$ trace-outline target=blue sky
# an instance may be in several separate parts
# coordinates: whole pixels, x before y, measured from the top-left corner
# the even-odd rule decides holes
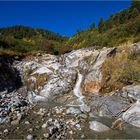
[[[128,7],[129,6],[131,2],[129,1],[33,1],[8,1],[3,2],[5,1],[0,1],[0,27],[3,27],[15,25],[25,25],[29,26],[42,28],[50,30],[58,33],[63,35],[72,36],[77,30],[78,29],[83,29],[87,28],[93,21],[97,26],[100,16],[101,16],[105,19],[110,15],[116,12]]]

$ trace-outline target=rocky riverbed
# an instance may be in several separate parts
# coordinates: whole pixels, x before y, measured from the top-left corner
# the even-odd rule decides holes
[[[89,48],[76,50],[61,56],[56,56],[48,54],[38,54],[29,58],[22,60],[15,59],[10,66],[18,71],[18,76],[20,77],[22,85],[17,88],[8,88],[7,79],[9,72],[3,71],[1,75],[3,79],[3,83],[1,87],[0,100],[1,105],[0,108],[0,138],[19,139],[28,139],[28,140],[41,138],[48,139],[71,139],[110,138],[140,138],[140,98],[140,85],[132,85],[124,87],[122,90],[114,91],[110,93],[102,95],[99,94],[100,84],[102,78],[101,69],[102,65],[107,57],[115,54],[116,48],[104,48],[100,50],[95,50],[93,46],[92,48]],[[16,84],[11,80],[10,87]],[[5,78],[4,75],[8,75]]]

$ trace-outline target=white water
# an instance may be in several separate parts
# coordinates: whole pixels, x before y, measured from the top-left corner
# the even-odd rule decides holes
[[[78,97],[78,98],[82,100],[84,97],[82,94],[80,89],[83,77],[83,75],[78,72],[78,78],[75,86],[73,91],[74,95]]]
[[[85,104],[83,98],[84,100],[84,97],[81,92],[81,84],[83,79],[83,75],[78,72],[78,78],[76,84],[74,88],[73,93],[78,99],[76,100],[76,104],[74,103],[73,102],[71,106],[75,106],[78,107],[79,106],[81,110],[81,111],[85,112],[89,112],[90,111],[90,107],[89,107]]]

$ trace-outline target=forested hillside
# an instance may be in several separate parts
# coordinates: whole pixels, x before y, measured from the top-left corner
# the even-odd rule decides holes
[[[95,46],[98,48],[101,48],[105,46],[108,47],[118,46],[119,45],[126,42],[136,42],[140,41],[140,1],[132,1],[130,7],[112,15],[107,19],[105,21],[101,16],[97,27],[95,27],[95,23],[93,22],[88,29],[78,31],[75,35],[70,38],[55,33],[50,31],[41,29],[24,26],[14,26],[10,27],[0,28],[0,47],[1,51],[11,52],[11,51],[15,53],[26,53],[42,51],[47,53],[56,54],[62,54],[70,51],[73,49],[83,48],[84,47]]]
[[[1,50],[8,50],[16,52],[25,53],[33,51],[37,51],[40,50],[45,51],[49,53],[57,54],[61,52],[62,51],[61,46],[63,46],[65,40],[66,42],[67,38],[68,37],[62,36],[53,32],[51,32],[47,30],[39,29],[30,27],[22,26],[11,26],[13,27],[0,28],[0,44]]]
[[[102,17],[99,20],[98,27],[95,27],[95,25],[93,22],[91,25],[88,29],[79,31],[74,36],[70,38],[66,44],[66,45],[71,46],[75,49],[78,48],[86,47],[95,45],[101,47],[106,46],[110,47],[119,45],[120,44],[128,41],[132,42],[136,42],[140,40],[140,1],[132,1],[130,7],[110,16],[109,18],[104,21]]]

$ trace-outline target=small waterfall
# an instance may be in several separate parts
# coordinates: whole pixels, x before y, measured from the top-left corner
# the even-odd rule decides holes
[[[81,84],[83,79],[83,75],[79,73],[79,70],[78,72],[78,78],[75,86],[73,90],[73,94],[79,99],[75,99],[77,100],[73,102],[72,103],[70,106],[80,107],[81,111],[85,112],[89,112],[90,111],[90,107],[87,106],[84,102],[84,97],[81,92]]]
[[[78,72],[78,78],[75,86],[73,91],[74,95],[81,99],[85,98],[84,97],[82,94],[80,89],[83,77],[83,75]]]

